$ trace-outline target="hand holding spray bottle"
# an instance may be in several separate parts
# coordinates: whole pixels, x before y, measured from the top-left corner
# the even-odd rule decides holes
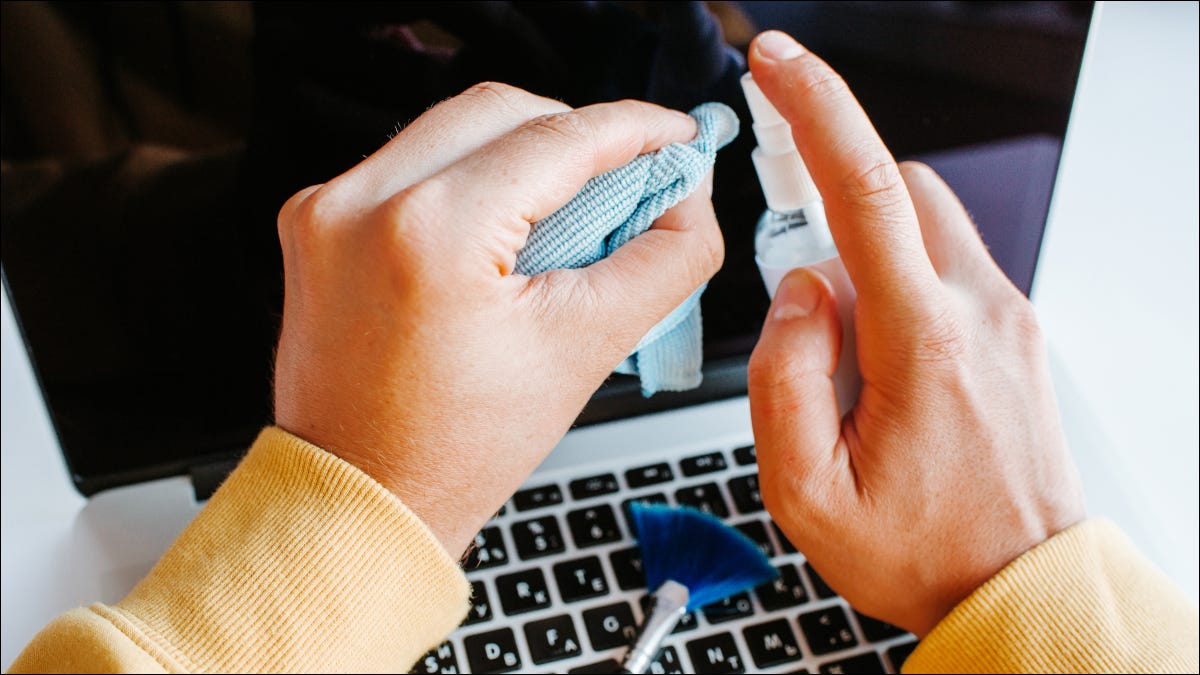
[[[836,295],[842,327],[842,343],[838,365],[834,377],[839,413],[843,414],[855,404],[861,383],[857,366],[853,315],[856,294],[842,262],[829,229],[821,197],[794,143],[790,126],[761,92],[749,72],[740,79],[753,120],[752,126],[758,145],[751,154],[768,207],[759,220],[755,232],[756,260],[769,295],[773,299],[780,283],[789,270],[808,266],[819,271],[830,281]]]

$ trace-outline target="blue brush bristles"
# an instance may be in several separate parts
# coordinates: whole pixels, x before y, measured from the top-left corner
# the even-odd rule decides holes
[[[653,592],[669,579],[686,586],[689,592],[687,610],[692,611],[773,579],[779,574],[755,543],[738,530],[709,514],[688,507],[672,507],[634,502],[630,506],[640,545],[644,571],[649,590]]]

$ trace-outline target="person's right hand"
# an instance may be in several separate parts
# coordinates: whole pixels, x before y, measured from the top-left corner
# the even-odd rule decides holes
[[[819,273],[795,270],[780,285],[750,364],[749,387],[763,498],[771,515],[831,587],[861,611],[924,636],[962,599],[1018,556],[1084,517],[1082,491],[1061,430],[1038,324],[1031,305],[992,260],[961,204],[931,168],[915,163],[896,164],[844,82],[830,67],[779,31],[760,35],[750,49],[750,68],[759,87],[791,125],[795,141],[824,199],[831,230],[858,296],[855,314],[858,364],[864,381],[856,407],[839,420],[831,376],[839,356],[840,328],[832,288]]]

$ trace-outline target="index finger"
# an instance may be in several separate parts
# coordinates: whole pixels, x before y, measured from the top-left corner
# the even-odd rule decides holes
[[[516,252],[525,244],[532,223],[545,217],[569,201],[591,178],[621,166],[643,153],[652,152],[668,144],[692,140],[696,131],[696,121],[688,115],[645,102],[625,100],[536,117],[425,181],[439,193],[454,195],[459,217],[454,220],[461,229],[451,233],[457,239],[483,243],[499,269],[512,270]]]
[[[750,66],[755,82],[791,127],[794,140],[824,200],[825,210],[837,246],[861,303],[883,302],[892,307],[906,306],[935,287],[937,277],[926,255],[915,210],[895,161],[845,82],[824,62],[780,31],[769,31],[757,37],[750,51]]]

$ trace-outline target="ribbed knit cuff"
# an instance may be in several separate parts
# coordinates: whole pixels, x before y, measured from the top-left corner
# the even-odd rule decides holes
[[[1197,610],[1175,586],[1138,552],[1116,526],[1104,520],[1088,520],[1063,531],[1016,559],[962,602],[927,635],[904,665],[903,672],[1197,672]]]
[[[457,626],[468,608],[469,586],[460,569],[428,528],[394,494],[348,463],[275,427],[263,431],[246,457],[150,573],[125,599],[112,608],[95,608],[168,667],[196,671],[403,671]]]

